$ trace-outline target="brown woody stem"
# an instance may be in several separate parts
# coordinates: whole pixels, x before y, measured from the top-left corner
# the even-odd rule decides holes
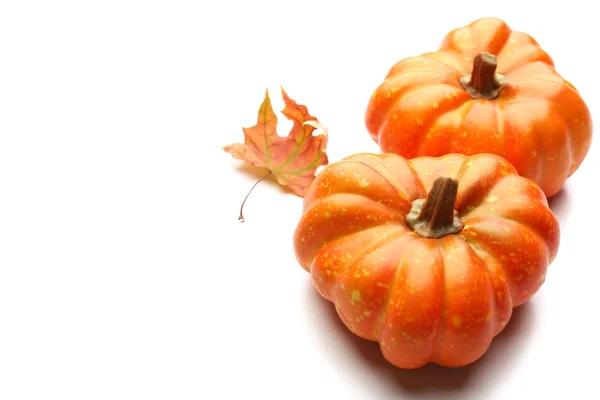
[[[504,77],[500,74],[496,74],[497,64],[496,57],[488,52],[482,52],[474,58],[472,74],[461,78],[460,82],[463,88],[475,99],[481,98],[489,100],[495,99],[499,94],[504,82]]]
[[[406,221],[409,227],[417,234],[425,238],[440,238],[452,234],[457,233],[464,227],[454,207],[456,201],[458,185],[458,181],[445,177],[440,177],[435,180],[429,193],[426,199],[420,199],[416,200],[412,203],[412,207],[406,217]]]

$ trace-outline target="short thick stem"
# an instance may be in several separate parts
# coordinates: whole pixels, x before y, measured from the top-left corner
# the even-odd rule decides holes
[[[460,79],[461,86],[475,99],[481,98],[490,100],[495,99],[499,95],[503,85],[504,79],[502,75],[496,73],[497,65],[497,61],[495,56],[486,52],[482,52],[474,58],[472,73]]]
[[[456,201],[458,185],[458,181],[445,177],[440,177],[435,180],[429,193],[426,199],[419,199],[414,201],[411,209],[405,218],[408,225],[414,232],[423,237],[428,238],[440,238],[452,234],[458,233],[464,227],[454,207]]]

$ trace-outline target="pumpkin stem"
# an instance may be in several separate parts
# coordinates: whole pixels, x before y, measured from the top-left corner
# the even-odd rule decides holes
[[[412,207],[406,217],[406,221],[409,227],[417,234],[425,238],[440,238],[452,234],[457,233],[464,227],[454,207],[456,201],[458,185],[458,181],[447,177],[440,177],[435,180],[429,193],[426,199],[420,199],[416,200],[412,203]]]
[[[497,65],[497,61],[495,56],[487,52],[481,52],[474,58],[472,74],[461,78],[460,82],[463,88],[475,99],[481,98],[489,100],[495,99],[499,94],[504,82],[504,77],[500,74],[496,74]]]

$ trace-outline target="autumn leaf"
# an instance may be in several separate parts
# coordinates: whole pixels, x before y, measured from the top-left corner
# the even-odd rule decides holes
[[[328,136],[326,128],[320,124],[316,118],[309,114],[306,106],[298,104],[287,95],[283,88],[281,88],[282,95],[285,105],[282,113],[287,119],[292,121],[293,125],[287,137],[279,136],[277,132],[277,117],[273,110],[267,89],[264,100],[259,110],[257,124],[248,128],[243,128],[245,142],[231,144],[223,147],[223,150],[231,154],[233,158],[245,161],[258,167],[263,167],[267,169],[266,175],[254,184],[248,195],[258,183],[273,173],[280,185],[288,186],[296,194],[302,197],[315,177],[315,171],[319,166],[328,164],[326,149]],[[312,135],[316,128],[322,131],[319,135]],[[242,209],[239,220],[243,221]]]

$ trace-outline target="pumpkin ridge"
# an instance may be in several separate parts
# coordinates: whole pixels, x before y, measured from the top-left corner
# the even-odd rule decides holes
[[[511,155],[507,154],[506,158],[518,168],[519,175],[523,176],[534,181],[541,186],[543,176],[542,159],[541,155],[532,159],[519,159],[518,155],[524,153],[522,145],[523,139],[529,140],[534,144],[533,148],[536,153],[543,148],[542,144],[544,140],[540,135],[539,129],[523,129],[513,117],[512,122],[509,117],[507,126],[514,128],[512,129],[515,132],[513,140],[518,144],[510,143],[514,149]],[[508,107],[518,107],[520,108],[531,107],[542,104],[546,108],[550,102],[538,97],[526,97],[518,100],[509,102],[502,107],[502,111],[506,116]],[[524,171],[522,163],[529,171]],[[543,122],[545,117],[538,119]],[[506,145],[506,136],[505,138],[505,147]]]
[[[438,70],[432,69],[428,69],[422,68],[424,69],[408,69],[400,71],[399,72],[389,76],[390,77],[386,78],[387,81],[397,79],[403,75],[406,74],[412,74],[416,73],[427,72],[434,73],[439,75],[443,75],[447,76],[448,74],[446,72]],[[459,76],[459,71],[454,68],[455,67],[449,66],[451,68],[457,71],[457,76]],[[423,82],[428,85],[431,83],[429,82]],[[450,79],[447,81],[452,82],[454,81]],[[420,83],[415,84],[420,86]],[[443,64],[446,65],[448,64]]]
[[[590,118],[587,129],[590,133],[580,133],[577,135],[587,139],[587,144],[576,146],[572,145],[574,140],[584,140],[582,139],[574,139],[574,132],[580,131],[582,128],[578,127],[569,116],[564,114],[568,109],[563,107],[559,107],[557,103],[548,99],[528,96],[537,101],[542,101],[550,107],[555,114],[560,115],[562,121],[565,127],[565,132],[567,135],[567,142],[570,148],[571,166],[567,175],[569,177],[577,170],[589,151],[592,135],[592,127],[593,123]],[[536,78],[528,78],[520,80],[515,84],[531,81],[543,81],[555,85],[560,85],[564,91],[564,94],[579,100],[579,105],[583,114],[587,114],[589,118],[589,108],[583,101],[578,90],[572,85],[557,74],[559,80],[555,80]]]
[[[499,37],[498,43],[499,47],[491,50],[499,54],[508,42],[511,35],[519,32],[513,30],[506,22],[498,18],[490,17],[485,17],[473,21],[469,24],[458,27],[447,33],[443,39],[439,50],[446,51],[451,50],[457,52],[462,59],[469,55],[469,52],[460,47],[458,36],[464,32],[468,32],[469,37],[468,41],[475,44],[477,37],[482,35],[481,29],[481,25],[486,25],[486,22],[495,22],[496,26],[491,35],[487,32],[482,34],[489,35],[486,47],[489,51],[491,45],[495,39]]]
[[[535,181],[543,188],[545,193],[557,174],[550,176],[546,171],[552,163],[547,157],[548,147],[552,148],[551,137],[549,141],[545,135],[545,130],[538,128],[539,123],[543,125],[548,118],[545,116],[535,120],[533,124],[536,128],[526,132],[522,130],[518,130],[520,136],[528,135],[535,138],[536,148],[539,155],[535,169],[535,175],[526,177]],[[549,115],[558,115],[562,125],[559,135],[563,136],[565,140],[565,146],[560,148],[560,152],[569,160],[565,164],[570,166],[574,165],[575,158],[573,152],[571,128],[567,123],[567,118],[563,115],[561,107],[559,107],[552,101],[542,98],[536,98],[535,101],[544,105],[549,111]],[[563,177],[563,183],[570,175],[570,169],[569,167]],[[564,171],[559,171],[559,174]]]
[[[461,207],[457,210],[461,219],[461,220],[470,218],[470,214],[477,210],[484,202],[487,196],[491,191],[495,185],[496,185],[507,176],[503,176],[490,187],[486,188],[485,192],[481,191],[483,193],[476,196],[477,197],[472,197],[472,202],[470,201],[467,206],[461,202]]]
[[[545,139],[541,134],[542,132],[538,129],[534,129],[525,131],[521,129],[514,129],[517,142],[522,143],[523,138],[529,138],[535,144],[534,148],[541,153],[534,161],[528,160],[522,160],[517,164],[518,156],[517,160],[513,159],[513,155],[509,155],[505,153],[505,157],[512,163],[519,166],[518,171],[520,175],[532,180],[542,187],[544,187],[543,182],[543,177],[545,176],[544,169],[543,154],[541,154],[545,149]],[[501,109],[503,115],[506,115],[506,106],[515,107],[524,107],[528,104],[541,104],[551,108],[552,104],[547,100],[537,97],[527,96],[515,101],[507,102]],[[512,151],[517,154],[523,153],[522,146],[513,146],[517,149]],[[522,162],[526,165],[531,172],[527,172],[523,171]],[[507,140],[505,135],[504,142],[504,148],[507,149]],[[544,122],[544,117],[539,120]],[[513,121],[512,126],[515,125]]]
[[[557,73],[556,75],[548,74],[549,77],[554,77],[559,79],[544,78],[540,76],[532,77],[526,77],[512,80],[512,78],[509,82],[507,77],[508,84],[518,85],[519,83],[532,81],[537,82],[542,82],[552,84],[556,84],[564,86],[574,92],[573,94],[580,95],[579,91],[571,85],[567,83],[568,82]],[[525,96],[519,93],[519,98],[523,99],[530,98],[539,98],[537,97],[529,96]]]
[[[491,271],[490,263],[494,262],[495,258],[488,250],[481,246],[479,242],[470,242],[461,235],[461,239],[465,242],[475,258],[477,258],[482,264],[485,269],[485,275],[490,287],[492,291],[491,295],[493,307],[494,326],[492,339],[506,327],[506,324],[502,325],[500,321],[498,321],[498,301],[496,296],[494,293],[494,286],[491,279]],[[498,265],[508,289],[510,295],[509,298],[510,303],[508,307],[512,315],[513,305],[513,294],[515,291],[511,286],[505,270],[500,263],[495,263]]]
[[[438,131],[436,127],[439,121],[444,117],[451,113],[458,112],[459,109],[464,108],[470,109],[474,104],[473,100],[469,98],[462,102],[457,102],[456,107],[450,108],[445,110],[441,113],[433,118],[432,117],[433,123],[425,131],[425,133],[421,135],[421,141],[416,147],[416,157],[423,156],[431,156],[427,153],[422,153],[423,147],[428,140],[428,135],[432,132]],[[449,153],[463,153],[458,149],[453,148]],[[454,141],[453,139],[451,145],[454,146]],[[430,155],[434,157],[436,156]]]
[[[376,131],[380,134],[385,123],[389,120],[390,114],[398,109],[398,104],[402,101],[408,92],[438,85],[442,85],[449,86],[450,88],[463,90],[457,78],[455,83],[452,79],[448,79],[443,82],[433,84],[429,81],[425,80],[421,82],[416,82],[411,85],[402,88],[394,101],[390,103],[386,111],[381,116],[376,123]],[[401,76],[405,74],[412,74],[421,72],[419,69],[414,71],[401,72],[386,79],[385,84],[389,84],[391,80],[400,80]],[[440,75],[445,75],[442,71],[431,71],[439,74]],[[383,87],[383,83],[380,87]]]
[[[451,331],[462,323],[469,325],[473,328],[470,332],[473,336],[470,340],[469,351],[462,355],[457,364],[463,365],[473,362],[481,357],[487,350],[494,336],[494,324],[484,316],[492,317],[494,310],[494,298],[487,269],[483,262],[472,249],[468,242],[459,235],[445,237],[440,243],[444,256],[443,260],[444,280],[444,307],[441,315],[443,326],[442,334],[439,338],[438,350],[433,361],[441,365],[454,366],[457,361],[452,354],[456,350],[453,344],[448,345],[448,339],[451,344],[457,335]],[[464,272],[460,273],[460,279],[457,275],[457,271],[448,272],[452,265],[455,267],[460,264]],[[484,302],[478,304],[476,309],[465,308],[472,305],[473,297]],[[463,290],[460,295],[452,289],[456,286]],[[459,255],[451,255],[458,250]],[[467,287],[469,292],[463,292]],[[487,307],[480,306],[487,303]],[[450,319],[450,315],[455,315]],[[458,321],[454,320],[458,317]]]
[[[378,319],[377,326],[374,330],[377,335],[377,341],[379,345],[381,353],[385,356],[386,352],[384,350],[382,342],[382,337],[390,308],[389,304],[398,284],[400,273],[405,268],[409,268],[411,252],[410,251],[403,254],[397,261],[398,266],[397,267],[393,278],[391,281],[383,303],[386,306],[382,308],[382,312]],[[430,239],[423,239],[413,232],[409,230],[406,240],[412,240],[416,242]],[[436,339],[440,336],[442,319],[438,325],[438,329],[436,333]],[[444,304],[443,305],[444,297],[444,286],[440,285],[442,292],[442,305],[441,310],[443,310]],[[436,250],[439,256],[441,246],[434,246],[429,250]],[[440,268],[443,275],[444,273],[444,268]],[[431,360],[432,356],[431,354],[427,359]],[[438,346],[436,345],[432,348],[435,350]],[[442,275],[441,279],[443,282],[444,276]]]
[[[470,196],[466,199],[469,201],[465,203],[464,197],[459,197],[459,206],[457,209],[460,219],[467,218],[474,211],[478,209],[483,203],[490,192],[505,179],[513,175],[508,175],[496,174],[491,176],[492,178],[491,183],[486,186],[483,191],[481,187],[476,187],[476,196]],[[457,180],[459,181],[459,185],[464,176],[469,170],[472,164],[468,164],[473,161],[473,158],[480,158],[480,155],[466,156],[457,174]]]
[[[421,126],[423,133],[419,137],[419,144],[415,146],[416,150],[413,157],[417,157],[425,155],[421,153],[422,148],[427,140],[427,133],[432,131],[433,128],[439,119],[443,116],[456,111],[462,107],[471,106],[472,104],[469,98],[462,101],[460,99],[454,102],[456,103],[449,102],[442,113],[436,115],[432,113],[427,113],[428,118],[423,123]],[[398,109],[400,103],[405,100],[406,92],[389,108],[385,114],[384,122],[380,125],[378,138],[380,142],[381,135],[386,129],[387,122],[390,121],[389,115]],[[430,88],[437,86],[447,86],[458,90],[460,85],[456,86],[445,83],[430,85],[423,85],[423,87],[411,87],[411,91],[423,89],[430,90]],[[460,90],[464,90],[461,87]]]
[[[567,171],[564,177],[565,180],[572,175],[571,169],[576,163],[576,159],[574,153],[574,147],[572,141],[572,131],[574,130],[568,123],[568,118],[565,117],[563,113],[564,108],[558,106],[556,103],[546,100],[547,104],[554,114],[559,115],[563,125],[563,129],[560,130],[560,135],[565,137],[565,146],[561,148],[562,152],[568,159],[567,165],[571,166]],[[543,151],[547,153],[549,145],[548,141],[543,138],[541,147]],[[541,158],[547,163],[541,162],[540,170],[544,172],[544,164],[548,163],[548,158]]]
[[[544,60],[533,60],[512,68],[502,68],[501,70],[507,81],[515,81],[539,78],[544,79],[551,79],[559,82],[568,82],[556,68],[555,65]],[[572,88],[576,88],[572,84],[568,83]]]
[[[363,165],[369,168],[373,171],[389,184],[397,193],[400,193],[400,189],[387,177],[379,171],[373,166],[369,164],[362,160],[346,160],[353,162]],[[413,180],[419,187],[420,191],[422,194],[426,192],[421,180],[418,175],[414,168],[411,164],[407,162],[406,164],[411,173]],[[407,202],[407,210],[398,210],[408,212],[411,206],[411,204],[415,199],[404,198]]]
[[[363,260],[374,251],[386,244],[401,239],[406,241],[415,239],[415,236],[412,231],[404,229],[380,240],[368,247],[348,264],[335,281],[334,287],[332,287],[331,292],[334,293],[340,288],[348,271],[359,262]],[[377,327],[373,331],[375,334],[376,338],[363,338],[373,341],[379,341],[381,333],[381,325],[385,319],[381,318],[387,314],[388,305],[400,270],[400,266],[398,266],[387,291],[385,300],[382,302],[381,315],[378,319]],[[404,254],[399,257],[398,263],[404,261],[406,255]],[[335,300],[336,296],[334,294],[334,303],[338,303]]]
[[[542,242],[546,243],[544,236],[540,234],[537,230],[526,223],[508,215],[498,214],[489,214],[484,215],[477,215],[472,217],[466,216],[461,216],[461,220],[462,219],[466,228],[468,224],[482,220],[491,220],[495,219],[505,221],[516,224],[521,228],[526,228],[536,235]]]
[[[428,62],[432,61],[444,67],[446,67],[456,72],[457,77],[461,76],[461,71],[454,66],[444,62],[436,58],[432,57],[433,56],[432,51],[428,53],[424,53],[420,55],[408,58],[402,61],[406,61],[408,60],[412,61],[420,59],[424,59]],[[444,71],[440,71],[435,69],[409,69],[401,70],[392,74],[391,75],[392,70],[396,67],[397,64],[391,68],[387,75],[385,79],[386,80],[396,77],[403,74],[408,73],[423,71],[429,71],[445,75],[447,75]]]
[[[510,213],[519,208],[518,206],[512,205],[503,206],[500,202],[498,212],[493,214],[488,214],[471,216],[467,215],[461,217],[465,226],[471,221],[476,221],[480,219],[488,219],[493,218],[500,219],[521,225],[522,227],[526,227],[536,234],[547,247],[552,257],[555,255],[550,247],[556,232],[548,230],[544,223],[541,227],[530,225],[525,214],[522,219],[513,217]],[[532,209],[546,209],[547,217],[553,219],[555,218],[549,208],[545,195],[541,192],[542,197],[536,199],[532,199],[530,194],[522,194],[523,198],[531,202],[530,205]],[[509,175],[500,180],[498,184],[505,179],[509,179],[511,176]],[[481,202],[474,209],[474,210],[480,207]],[[546,225],[550,223],[547,220]]]
[[[298,238],[303,237],[307,238],[306,243],[302,243],[298,242],[299,247],[297,250],[302,255],[300,264],[306,266],[310,266],[315,256],[321,249],[324,243],[330,243],[335,240],[354,232],[360,231],[379,226],[388,225],[392,224],[403,230],[408,229],[404,221],[404,214],[399,212],[385,205],[373,201],[369,198],[355,193],[336,193],[336,194],[324,197],[313,202],[303,214],[300,220],[301,229],[295,231],[294,236]],[[311,239],[312,235],[305,236],[309,233],[309,224],[307,220],[322,220],[322,216],[318,218],[313,214],[321,210],[325,213],[328,205],[335,204],[336,208],[346,207],[357,216],[364,211],[364,206],[361,211],[355,208],[352,210],[349,209],[358,202],[369,201],[372,211],[376,211],[386,217],[371,219],[360,219],[358,226],[349,227],[346,225],[341,229],[328,230],[326,233],[319,234],[320,244],[315,244],[314,239]],[[329,226],[336,223],[335,219],[339,217],[333,214]],[[318,227],[325,224],[321,223]]]
[[[506,266],[502,259],[503,254],[497,254],[490,244],[485,243],[482,238],[488,236],[479,232],[477,226],[472,226],[479,221],[486,221],[495,220],[514,225],[519,230],[523,231],[539,241],[543,246],[539,249],[543,251],[542,257],[549,258],[546,264],[547,269],[551,256],[551,251],[545,239],[533,228],[515,219],[501,216],[479,216],[468,221],[464,221],[465,227],[459,234],[467,244],[472,245],[477,242],[479,247],[484,249],[486,254],[489,254],[493,259],[498,260],[498,264],[502,269],[507,279],[511,295],[511,300],[514,306],[517,306],[524,303],[521,298],[519,302],[518,297],[525,295],[518,292],[512,280],[512,275],[507,271]],[[477,234],[466,236],[464,232],[473,232]],[[532,292],[537,292],[537,289]]]
[[[518,54],[518,57],[505,56],[500,49],[496,54],[498,57],[503,59],[507,57],[510,58],[515,58],[521,61],[510,67],[506,69],[502,69],[502,74],[509,74],[523,67],[536,62],[540,62],[547,65],[556,71],[556,68],[554,63],[546,51],[536,42],[535,42],[531,36],[525,34],[532,42],[528,43],[532,46],[527,50],[529,51]],[[516,35],[524,33],[513,31],[510,36]],[[507,40],[504,45],[509,41]]]
[[[505,133],[504,129],[505,123],[504,114],[502,113],[501,106],[498,102],[494,102],[495,115],[496,119],[496,130],[501,136],[502,150],[500,155],[506,155],[506,144]]]
[[[441,62],[444,64],[458,71],[461,76],[463,75],[465,71],[469,71],[473,68],[472,67],[469,63],[464,60],[465,56],[465,55],[460,52],[459,50],[452,48],[447,48],[445,49],[441,49],[437,51],[440,52],[448,53],[452,54],[459,59],[462,65],[461,66],[461,70],[460,70],[453,66],[449,64]]]
[[[546,62],[542,60],[531,60],[515,66],[506,70],[502,69],[502,73],[506,78],[508,80],[514,82],[524,80],[534,80],[539,78],[536,78],[545,75],[552,76],[561,80],[565,80],[564,79],[561,74],[557,71],[555,66]],[[511,76],[519,72],[520,69],[525,68],[535,63],[541,63],[546,65],[551,68],[550,73],[534,75],[533,77],[527,77],[519,79],[512,79]]]
[[[382,203],[368,194],[373,192],[363,193],[358,193],[350,188],[348,190],[337,192],[327,194],[314,200],[305,210],[305,212],[311,209],[322,201],[324,201],[331,196],[340,195],[350,195],[359,196],[370,201],[371,202],[391,208],[396,211],[401,212],[406,212],[410,209],[412,200],[398,196],[398,198],[403,200],[407,203],[405,208],[398,208],[392,204],[390,205]],[[401,192],[399,188],[384,175],[373,166],[361,160],[353,159],[346,159],[340,162],[343,163],[352,163],[364,166],[379,176],[397,193]],[[415,174],[415,172],[410,164],[408,164],[413,174],[414,182],[420,184],[423,192],[424,192],[421,181]]]
[[[429,359],[431,361],[439,364],[439,358],[441,350],[441,345],[443,337],[443,333],[446,328],[446,322],[443,316],[445,312],[447,306],[446,297],[446,288],[445,284],[446,280],[446,275],[445,256],[446,250],[443,245],[436,246],[439,254],[440,260],[442,264],[440,270],[442,275],[440,278],[442,283],[440,286],[441,293],[439,294],[441,297],[441,308],[440,306],[441,314],[439,320],[438,329],[436,333],[436,343],[433,349],[434,349]]]
[[[486,262],[475,250],[473,246],[468,243],[463,236],[458,235],[457,239],[464,242],[472,258],[478,261],[478,263],[473,263],[474,264],[478,264],[476,268],[480,268],[484,275],[487,282],[487,285],[490,299],[494,299],[491,302],[492,308],[491,313],[491,317],[494,322],[492,332],[488,342],[488,347],[495,335],[496,330],[497,316],[497,309],[496,298],[494,294],[493,284],[490,277],[490,273]]]
[[[356,263],[361,261],[373,251],[377,249],[383,245],[387,243],[395,240],[399,238],[405,234],[410,234],[410,230],[404,229],[399,230],[399,231],[382,238],[373,244],[362,251],[357,257],[353,258],[353,261],[347,264],[345,269],[340,273],[340,277],[351,267],[355,265]],[[355,232],[355,234],[360,234],[364,233],[367,229]],[[338,278],[336,281],[336,286],[340,284],[342,279]],[[343,238],[341,237],[335,239],[336,241]]]
[[[368,196],[364,194],[353,192],[339,192],[335,193],[332,193],[317,199],[308,206],[303,213],[307,213],[315,207],[324,203],[330,202],[330,197],[338,197],[349,196],[361,198],[361,201],[367,201],[375,206],[379,206],[390,209],[390,208],[394,211],[401,211],[403,210],[398,210],[393,207],[390,207],[386,204],[381,203]],[[393,221],[398,221],[398,219],[394,217]]]
[[[319,261],[319,255],[323,252],[330,252],[337,251],[336,247],[342,247],[348,244],[361,239],[363,235],[377,236],[382,235],[388,235],[382,238],[382,239],[401,232],[406,232],[406,229],[399,224],[383,224],[351,232],[338,237],[322,245],[318,250],[310,263],[305,269],[312,275],[315,262]],[[353,255],[352,259],[359,258],[364,254],[360,251]],[[347,264],[344,264],[344,270],[348,269],[352,261],[349,260]],[[332,301],[329,297],[328,300]]]
[[[404,75],[415,74],[419,73],[426,72],[432,73],[437,75],[441,75],[445,77],[444,81],[448,83],[448,84],[452,83],[457,82],[460,76],[460,71],[453,67],[449,65],[437,60],[432,58],[428,58],[428,60],[432,60],[437,62],[450,68],[455,72],[456,76],[453,78],[449,77],[447,72],[434,69],[435,68],[423,68],[415,69],[411,67],[404,70],[401,70],[387,77],[380,85],[381,86],[388,84],[392,81],[400,78]],[[423,82],[417,82],[407,88],[412,88],[415,86],[425,85],[430,87],[431,83],[428,79]],[[458,88],[462,88],[458,82],[456,86]]]
[[[462,70],[468,70],[468,65],[463,61],[464,57],[459,52],[454,49],[439,49],[436,51],[424,53],[423,57],[429,60],[433,60],[444,66],[454,70],[457,72],[458,76],[460,76],[465,72]],[[458,68],[454,65],[450,64],[439,59],[435,58],[435,54],[445,53],[457,59],[455,61],[460,63],[460,68]]]

